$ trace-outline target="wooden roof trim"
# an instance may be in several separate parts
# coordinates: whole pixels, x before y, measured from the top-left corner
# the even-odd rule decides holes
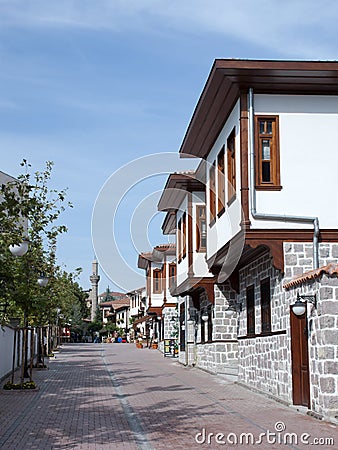
[[[190,155],[206,158],[235,103],[240,95],[240,91],[253,87],[256,93],[274,93],[338,95],[338,62],[332,61],[289,61],[216,59],[214,63],[204,88],[194,111],[181,145],[180,150],[181,156]]]
[[[308,271],[294,278],[290,281],[284,284],[284,289],[289,289],[303,284],[314,279],[319,278],[323,275],[327,275],[331,277],[338,277],[338,263],[330,263],[329,265],[323,266],[319,268]]]
[[[184,199],[185,193],[189,192],[198,191],[205,191],[205,184],[196,178],[196,172],[186,172],[182,173],[174,173],[169,175],[158,204],[158,211],[166,211],[174,209],[178,209],[180,205]]]

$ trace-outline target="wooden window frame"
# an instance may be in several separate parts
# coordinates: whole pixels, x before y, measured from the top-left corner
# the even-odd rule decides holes
[[[174,288],[176,285],[176,265],[173,261],[173,263],[169,263],[168,268],[169,285],[169,289]],[[174,269],[173,274],[172,276],[172,269]]]
[[[182,260],[186,257],[187,253],[187,216],[186,212],[184,212],[182,218]]]
[[[263,280],[261,280],[260,285],[261,307],[261,334],[270,333],[271,331],[271,294],[270,281],[270,277],[268,277]]]
[[[205,224],[205,234],[206,232],[206,207],[203,205],[197,205],[196,208],[196,252],[206,252],[206,242],[205,242],[205,246],[202,245],[202,237],[201,239],[202,233],[202,223],[204,220]],[[201,209],[202,210],[202,214],[200,216],[200,214]],[[206,241],[206,235],[205,237],[205,241]]]
[[[163,292],[162,277],[162,271],[163,270],[155,268],[157,269],[153,269],[153,293],[155,294],[159,294]],[[158,287],[156,289],[156,283],[158,283]]]
[[[257,190],[281,190],[282,188],[280,178],[280,160],[279,137],[279,116],[275,115],[256,115],[255,120],[255,186]],[[270,143],[270,158],[268,161],[262,159],[262,144],[263,140],[268,140]],[[263,164],[268,162],[270,163],[270,181],[263,181]],[[265,124],[263,133],[260,132],[260,122],[272,122],[272,128],[271,133],[268,133]]]
[[[216,162],[214,161],[209,170],[209,211],[210,217],[209,226],[211,226],[215,223],[216,217],[216,183],[215,176]]]
[[[180,218],[178,222],[177,229],[177,249],[178,265],[182,260],[182,230],[181,232],[182,224],[182,218]]]
[[[150,288],[152,287],[151,284],[151,269],[150,266],[147,270],[146,275],[146,290],[148,295],[150,295],[152,289]]]
[[[228,185],[227,183],[228,193],[227,197],[228,199],[227,204],[229,205],[235,200],[236,196],[236,148],[235,143],[236,133],[234,128],[228,137],[227,142],[227,175]]]
[[[217,217],[220,217],[225,211],[225,147],[223,146],[218,154],[217,159]]]
[[[255,336],[255,289],[254,285],[251,285],[246,288],[246,299],[247,321],[247,335],[248,337],[253,336]]]

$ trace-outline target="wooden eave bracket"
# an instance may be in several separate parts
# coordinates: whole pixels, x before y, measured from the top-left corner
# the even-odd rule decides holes
[[[251,248],[255,249],[259,247],[267,247],[270,251],[272,259],[272,263],[276,270],[280,270],[284,274],[284,257],[283,244],[283,240],[253,240],[249,239],[251,240],[246,240],[246,244],[250,246]]]

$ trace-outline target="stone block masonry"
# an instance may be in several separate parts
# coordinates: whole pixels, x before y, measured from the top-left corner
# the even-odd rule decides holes
[[[270,255],[267,253],[240,271],[240,288],[239,301],[243,304],[243,309],[239,319],[239,326],[238,355],[239,365],[238,380],[242,383],[288,402],[292,402],[290,383],[292,385],[289,325],[289,307],[284,300],[285,294],[282,287],[282,277],[280,272],[273,267]],[[260,282],[269,277],[270,279],[271,309],[271,332],[267,335],[261,334]],[[247,287],[254,285],[255,299],[255,333],[252,337],[247,336],[247,324],[246,291]]]

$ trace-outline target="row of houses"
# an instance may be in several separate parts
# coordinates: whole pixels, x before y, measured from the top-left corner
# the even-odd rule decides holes
[[[334,420],[338,419],[338,215],[335,198],[337,186],[338,112],[338,62],[302,61],[264,61],[219,59],[215,61],[189,124],[179,152],[182,157],[199,157],[197,170],[169,174],[157,207],[165,213],[162,229],[164,235],[174,235],[176,244],[160,245],[139,255],[137,266],[145,271],[146,287],[129,293],[138,314],[136,325],[147,325],[159,340],[162,352],[166,339],[176,338],[179,345],[179,362],[189,366],[195,366],[215,374],[225,374],[235,378],[238,382],[290,404],[303,406],[319,416]]]

